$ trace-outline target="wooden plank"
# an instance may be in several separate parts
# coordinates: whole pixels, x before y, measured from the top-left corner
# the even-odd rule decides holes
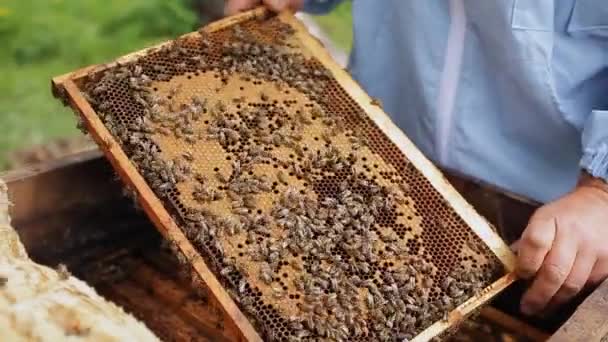
[[[75,244],[80,244],[99,239],[125,229],[131,229],[127,225],[139,226],[148,219],[143,215],[132,215],[135,211],[129,201],[121,196],[121,184],[113,179],[113,171],[108,162],[101,158],[101,151],[92,149],[55,160],[25,167],[0,174],[7,184],[12,204],[10,208],[12,223],[32,258],[40,263],[47,263],[49,259],[56,259],[63,249],[73,248]],[[100,211],[99,207],[109,207],[118,208],[113,211]],[[124,218],[124,224],[110,224],[120,217]]]
[[[65,156],[60,158],[14,170],[10,170],[0,173],[1,178],[8,184],[19,181],[27,181],[33,178],[52,171],[58,170],[63,172],[76,166],[80,168],[82,164],[85,164],[94,160],[98,160],[103,154],[96,148],[92,148],[92,149]]]
[[[533,341],[546,341],[550,335],[537,329],[534,327],[500,311],[490,306],[482,308],[480,316],[497,325],[520,336],[527,338]]]
[[[162,273],[163,277],[168,277],[173,282],[178,284],[182,288],[187,288],[194,292],[198,293],[202,296],[207,297],[209,289],[205,286],[195,289],[191,287],[191,281],[181,274],[176,264],[176,261],[170,259],[158,249],[147,249],[141,251],[141,255],[145,262],[158,272]],[[224,313],[213,309],[216,319],[221,321],[227,336],[228,335],[233,336],[231,340],[237,340],[238,335],[236,332],[238,328],[234,326],[232,322],[226,318]],[[207,301],[210,308],[216,308],[219,303],[213,303],[213,298],[207,298]],[[188,305],[191,303],[185,303]]]
[[[597,342],[602,340],[608,333],[608,278],[580,305],[571,317],[548,341],[551,342]]]
[[[204,331],[197,329],[186,322],[174,312],[166,308],[164,304],[157,301],[143,290],[139,288],[136,284],[126,281],[111,286],[101,291],[104,296],[112,298],[117,303],[146,323],[147,326],[161,339],[167,341],[180,341],[187,342],[195,340],[198,341],[216,341],[215,337],[206,335]]]
[[[107,162],[99,159],[101,153],[97,148],[48,162],[11,171],[0,173],[0,177],[5,181],[8,187],[8,195],[14,205],[10,209],[11,218],[16,225],[20,223],[35,219],[63,209],[95,202],[104,201],[119,189],[120,184],[111,185],[110,180],[111,169],[106,166]],[[92,195],[90,191],[96,191]]]
[[[38,262],[54,266],[53,260],[63,260],[75,257],[81,259],[92,250],[109,243],[114,244],[127,240],[121,237],[128,236],[145,237],[153,237],[156,232],[143,214],[137,214],[129,201],[120,201],[101,203],[93,208],[77,208],[67,209],[41,219],[23,225],[15,226],[31,257]],[[105,207],[109,210],[99,210]],[[73,255],[78,252],[78,256]]]
[[[132,273],[132,279],[142,287],[147,289],[154,294],[154,297],[167,305],[179,314],[182,319],[197,327],[198,329],[207,331],[210,336],[216,336],[218,341],[238,341],[238,331],[229,329],[225,329],[223,322],[224,318],[222,314],[218,315],[215,309],[212,305],[202,303],[193,296],[190,288],[186,289],[179,284],[157,272],[156,270],[141,262]]]
[[[68,79],[64,84],[72,108],[78,111],[96,143],[103,147],[103,152],[125,184],[136,193],[139,203],[157,228],[167,239],[173,240],[181,252],[188,257],[193,268],[206,283],[215,300],[220,303],[229,318],[239,329],[244,339],[250,341],[263,341],[249,321],[240,310],[215,276],[208,267],[202,257],[195,249],[149,186],[138,172],[120,146],[83,96],[74,82]]]

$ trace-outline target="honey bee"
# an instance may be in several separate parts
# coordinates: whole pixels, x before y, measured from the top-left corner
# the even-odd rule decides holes
[[[167,136],[171,135],[171,131],[168,128],[164,127],[157,127],[156,132],[159,133],[164,136]]]
[[[153,71],[158,72],[164,72],[166,68],[165,67],[165,66],[157,64],[156,64],[152,66]]]
[[[254,197],[250,195],[246,195],[242,197],[243,203],[246,208],[253,209],[256,207],[256,203]]]
[[[399,182],[398,184],[400,189],[406,196],[410,194],[411,190],[411,188],[409,184],[404,182]]]
[[[191,135],[186,135],[185,137],[184,135],[184,140],[188,143],[192,145],[196,143],[198,139],[195,136]]]
[[[377,106],[382,108],[383,105],[382,104],[381,100],[377,98],[372,98],[371,103],[372,105]]]
[[[269,99],[268,95],[266,93],[262,92],[260,92],[260,98],[263,102],[267,102]]]
[[[234,213],[238,215],[248,215],[250,212],[250,210],[246,208],[242,207],[235,207],[233,210]]]
[[[483,244],[479,239],[478,241],[474,235],[470,235],[465,241],[466,245],[474,252],[478,254],[482,254],[485,248]]]
[[[445,295],[441,297],[441,302],[444,306],[445,307],[449,308],[453,307],[454,299],[447,295]]]
[[[272,189],[272,184],[271,186],[270,182],[264,181],[262,183],[261,181],[258,185],[259,190],[266,192],[270,192]]]
[[[243,96],[239,97],[237,97],[232,99],[232,102],[236,104],[241,104],[245,102],[246,102],[246,98]]]
[[[140,95],[138,93],[134,93],[133,96],[134,100],[143,107],[145,108],[149,107],[149,105],[147,101]]]
[[[172,76],[168,74],[163,73],[159,73],[158,75],[157,73],[156,79],[160,81],[167,81],[171,80]]]
[[[295,162],[292,166],[292,169],[295,176],[304,178],[305,176],[304,172],[302,170],[298,164],[296,163]]]
[[[181,89],[182,85],[180,84],[176,86],[172,86],[168,89],[167,96],[170,97],[174,97]]]
[[[426,288],[431,288],[433,284],[433,282],[432,278],[429,277],[425,277],[423,280],[423,286]]]
[[[194,155],[193,157],[192,152],[188,151],[184,151],[182,154],[182,156],[186,161],[191,162],[194,160]]]
[[[112,107],[112,103],[108,101],[104,101],[99,105],[99,109],[103,111],[110,109]]]
[[[299,145],[295,145],[294,147],[294,151],[295,151],[297,156],[301,158],[304,158],[305,156],[305,154],[301,146]]]
[[[274,299],[281,299],[285,297],[286,295],[285,290],[284,292],[283,288],[276,286],[272,286],[272,290],[273,294],[272,295]]]
[[[259,279],[263,281],[263,282],[267,284],[271,284],[273,280],[274,275],[268,263],[262,263],[260,268]]]
[[[218,240],[216,240],[213,245],[217,252],[221,255],[225,254],[224,253],[224,249],[222,243]]]
[[[93,88],[92,93],[94,95],[99,95],[108,91],[108,87],[104,84],[102,83]]]
[[[240,280],[238,284],[238,291],[240,294],[244,294],[246,291],[247,286],[248,284],[246,280],[244,278]]]
[[[300,112],[296,113],[296,121],[297,119],[300,123],[304,125],[308,125],[312,124],[312,121],[305,116],[302,111],[298,111]]]
[[[450,297],[455,298],[455,299],[461,297],[465,295],[464,289],[463,291],[462,289],[455,287],[451,287],[449,293]]]
[[[225,103],[223,102],[224,101],[218,100],[215,107],[218,112],[223,113],[225,112],[227,108]]]
[[[331,138],[327,132],[323,132],[321,135],[322,140],[326,143],[329,144],[331,143]]]
[[[234,271],[234,268],[231,266],[225,266],[220,272],[220,273],[222,276],[226,276]]]

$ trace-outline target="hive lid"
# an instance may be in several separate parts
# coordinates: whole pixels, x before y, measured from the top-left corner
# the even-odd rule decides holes
[[[514,256],[483,218],[474,211],[381,109],[381,104],[366,94],[292,15],[285,13],[275,16],[259,9],[220,21],[167,43],[123,57],[113,63],[86,68],[54,79],[54,92],[79,113],[84,125],[158,229],[169,239],[185,266],[209,286],[210,291],[247,340],[285,340],[318,337],[355,340],[392,338],[426,340],[450,328],[513,281]]]

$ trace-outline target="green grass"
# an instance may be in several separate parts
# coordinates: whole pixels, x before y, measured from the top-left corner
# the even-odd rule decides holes
[[[352,6],[351,1],[344,1],[332,11],[326,15],[316,16],[315,19],[319,25],[328,35],[331,40],[335,43],[337,47],[345,51],[349,51],[352,45],[352,21],[351,8]]]
[[[10,150],[44,142],[56,137],[80,134],[75,128],[74,114],[53,98],[50,91],[50,78],[87,65],[109,61],[116,57],[192,30],[198,25],[195,13],[189,10],[187,0],[173,1],[155,0],[91,1],[30,0],[26,1],[0,1],[0,73],[1,77],[0,88],[0,169],[6,166],[6,155]]]

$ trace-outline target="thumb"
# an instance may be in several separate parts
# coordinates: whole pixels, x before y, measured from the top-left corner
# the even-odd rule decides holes
[[[272,10],[278,12],[288,9],[289,1],[285,0],[263,0],[265,5]]]
[[[233,15],[238,13],[242,11],[250,9],[260,4],[261,0],[225,0],[224,13],[226,15]]]

